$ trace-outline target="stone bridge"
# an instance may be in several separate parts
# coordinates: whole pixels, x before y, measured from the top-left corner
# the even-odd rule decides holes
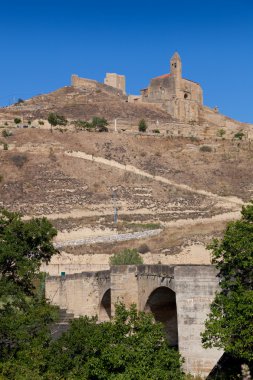
[[[46,295],[51,302],[72,313],[77,317],[84,315],[92,316],[97,315],[100,322],[108,320],[114,313],[114,305],[121,300],[127,307],[133,303],[137,305],[138,310],[152,312],[156,320],[164,323],[167,336],[171,345],[178,346],[180,352],[184,359],[184,371],[196,375],[207,376],[223,353],[215,349],[202,349],[200,333],[204,327],[204,322],[209,311],[210,304],[218,287],[218,282],[215,268],[210,265],[133,265],[123,266],[112,266],[110,270],[95,272],[85,272],[61,276],[52,276],[47,278],[46,285]]]

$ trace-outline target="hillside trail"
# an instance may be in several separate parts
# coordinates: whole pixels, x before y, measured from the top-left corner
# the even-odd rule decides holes
[[[244,204],[243,200],[237,197],[231,196],[225,197],[227,196],[221,196],[217,194],[204,190],[200,189],[196,189],[188,185],[176,182],[168,179],[164,177],[160,176],[153,175],[132,165],[125,165],[118,162],[114,160],[109,160],[102,157],[97,157],[93,155],[86,154],[85,152],[77,151],[65,151],[64,154],[68,156],[82,159],[102,164],[115,168],[136,174],[153,180],[159,182],[164,183],[182,190],[197,194],[206,196],[214,199],[218,201],[222,202],[223,206],[227,207],[230,204],[240,207]]]

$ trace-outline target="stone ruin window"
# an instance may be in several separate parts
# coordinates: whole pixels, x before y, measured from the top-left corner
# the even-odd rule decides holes
[[[184,95],[184,99],[187,99],[188,98],[188,94],[186,92]]]

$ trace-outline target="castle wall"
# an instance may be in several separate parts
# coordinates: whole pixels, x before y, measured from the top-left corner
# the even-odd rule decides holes
[[[98,82],[94,80],[79,77],[76,75],[72,75],[71,78],[71,85],[74,87],[83,87],[94,88],[96,87]]]

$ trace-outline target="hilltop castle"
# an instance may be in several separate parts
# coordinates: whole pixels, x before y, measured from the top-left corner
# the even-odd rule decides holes
[[[182,63],[179,54],[176,52],[171,59],[170,64],[170,73],[153,78],[150,83],[149,87],[141,90],[141,96],[128,95],[128,102],[135,102],[152,103],[164,109],[174,118],[183,121],[198,121],[199,117],[199,106],[203,104],[203,99],[202,90],[199,84],[190,80],[182,78]],[[121,93],[126,94],[125,85],[125,76],[114,73],[106,73],[104,84],[116,89]],[[97,82],[93,80],[77,77],[79,76],[73,74],[71,84],[75,87],[80,87],[85,86],[91,87],[96,86]]]
[[[203,94],[201,86],[197,83],[191,80],[182,77],[182,62],[179,54],[175,52],[170,61],[170,73],[165,74],[151,79],[149,86],[141,90],[139,95],[128,95],[127,101],[133,103],[148,103],[161,108],[166,111],[176,120],[185,123],[222,127],[244,128],[247,124],[239,122],[219,113],[217,107],[213,109],[203,105]],[[112,73],[107,73],[104,82],[108,90],[113,91],[117,94],[125,96],[126,92],[125,87],[125,76]],[[100,84],[97,81],[78,77],[77,75],[72,75],[71,85],[75,87],[95,87]]]

